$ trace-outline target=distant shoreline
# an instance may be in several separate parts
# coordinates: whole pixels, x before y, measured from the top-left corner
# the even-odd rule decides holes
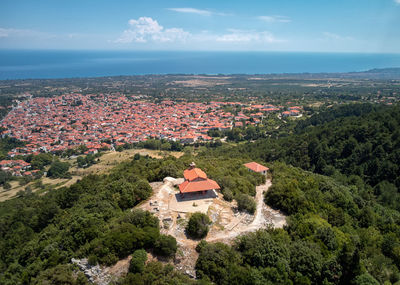
[[[0,80],[50,79],[91,78],[122,76],[183,75],[276,75],[274,76],[321,74],[354,74],[378,72],[383,73],[378,69],[384,69],[386,77],[391,74],[398,74],[397,68],[400,67],[400,54],[337,53],[281,52],[189,52],[167,51],[93,51],[19,50],[0,50]]]
[[[276,73],[254,74],[201,74],[186,73],[186,74],[179,73],[153,74],[114,75],[109,76],[105,75],[93,76],[71,77],[49,78],[28,78],[6,79],[0,79],[0,82],[15,81],[21,81],[60,80],[74,80],[112,78],[116,79],[119,78],[125,78],[154,77],[211,77],[225,77],[229,76],[234,77],[246,77],[250,80],[285,79],[283,78],[292,79],[325,79],[329,80],[331,78],[362,79],[385,79],[400,80],[400,67],[390,68],[372,69],[356,72],[325,72],[311,73],[307,72],[301,73]],[[251,78],[257,76],[261,78]]]

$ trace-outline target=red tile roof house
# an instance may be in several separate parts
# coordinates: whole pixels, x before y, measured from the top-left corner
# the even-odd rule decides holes
[[[231,129],[234,115],[221,109],[221,105],[238,104],[230,102],[214,102],[209,105],[202,103],[175,103],[172,107],[170,102],[157,104],[141,100],[132,101],[122,95],[86,94],[65,94],[50,98],[35,98],[21,102],[17,107],[10,111],[4,119],[0,122],[0,126],[7,129],[7,135],[28,142],[24,148],[17,148],[9,152],[10,156],[31,154],[41,152],[53,152],[75,147],[87,143],[95,143],[99,144],[105,140],[112,142],[134,142],[141,141],[150,136],[175,140],[183,139],[190,143],[194,142],[212,128]],[[249,118],[240,113],[236,120],[248,120]],[[76,100],[81,101],[82,105],[76,106]],[[208,140],[207,136],[202,138]]]
[[[0,162],[0,166],[3,171],[5,171],[9,172],[14,176],[20,176],[21,174],[22,173],[26,171],[31,167],[30,163],[28,163],[22,160],[3,160],[1,161]]]
[[[269,169],[269,168],[255,162],[252,162],[244,164],[245,167],[249,169],[249,171],[251,171],[263,174],[265,175]]]
[[[214,190],[221,189],[217,182],[208,178],[205,172],[198,168],[196,168],[194,163],[192,163],[189,168],[184,171],[184,175],[185,181],[179,185],[179,189],[182,196],[183,197],[185,193],[189,193],[200,192],[203,194],[210,190]]]

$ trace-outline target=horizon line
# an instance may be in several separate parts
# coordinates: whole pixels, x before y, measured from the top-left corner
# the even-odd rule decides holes
[[[338,74],[351,74],[364,73],[375,70],[399,69],[400,71],[400,66],[396,67],[372,68],[358,71],[336,72],[286,72],[254,73],[154,73],[132,74],[109,75],[89,76],[65,77],[49,77],[33,78],[25,77],[27,78],[7,79],[0,79],[0,82],[5,81],[31,80],[51,80],[74,79],[82,79],[86,78],[89,79],[93,78],[116,77],[127,77],[150,76],[248,76],[263,75],[261,76],[270,75],[298,75],[327,74],[331,75]]]
[[[1,48],[0,46],[0,51],[61,51],[65,52],[84,51],[110,52],[202,52],[206,53],[210,52],[223,53],[302,53],[325,54],[378,54],[385,55],[383,54],[392,55],[400,55],[400,52],[389,52],[367,51],[294,51],[266,50],[190,50],[168,49],[156,49],[152,50],[138,49],[97,49],[93,48],[67,49],[45,48]]]

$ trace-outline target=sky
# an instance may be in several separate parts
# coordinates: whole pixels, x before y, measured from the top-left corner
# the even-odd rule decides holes
[[[259,51],[324,52],[390,53],[400,53],[400,0],[274,0],[216,0],[204,0],[200,1],[186,0],[141,0],[34,0],[0,0],[0,49],[44,49],[79,50],[86,49],[115,50],[176,50],[199,51]]]

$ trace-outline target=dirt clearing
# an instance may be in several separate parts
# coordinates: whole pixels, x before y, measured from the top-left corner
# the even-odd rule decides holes
[[[194,250],[199,241],[190,239],[186,236],[185,227],[189,217],[194,212],[201,212],[206,213],[212,221],[212,225],[208,234],[205,240],[211,242],[218,242],[230,243],[239,235],[270,226],[281,228],[286,224],[286,217],[278,211],[274,210],[265,204],[263,200],[263,193],[267,191],[271,185],[271,181],[267,180],[265,184],[256,187],[256,202],[257,206],[255,214],[251,215],[237,210],[236,202],[228,202],[224,200],[219,192],[211,191],[205,195],[199,194],[185,195],[185,199],[182,199],[176,186],[183,182],[183,178],[177,179],[167,178],[162,182],[151,183],[154,192],[151,198],[145,203],[138,207],[149,211],[159,218],[162,233],[171,235],[175,237],[179,245],[179,249],[174,261],[176,268],[191,276],[195,276],[194,266],[199,254]]]

